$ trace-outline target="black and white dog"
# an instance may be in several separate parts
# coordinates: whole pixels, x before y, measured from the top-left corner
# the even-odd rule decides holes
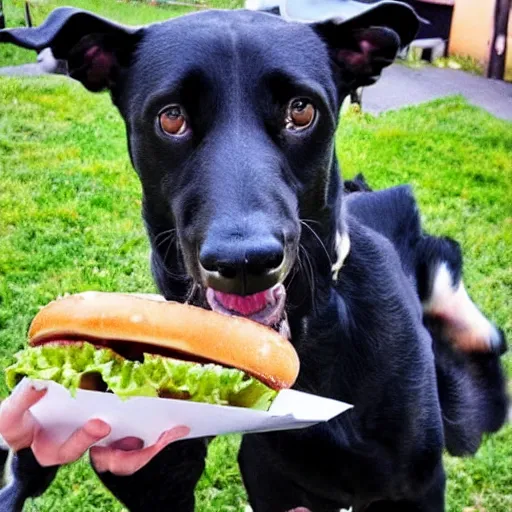
[[[371,192],[362,179],[343,184],[335,154],[335,133],[341,103],[351,89],[373,83],[417,31],[418,19],[407,5],[389,1],[374,4],[339,0],[340,15],[318,21],[298,22],[269,13],[246,10],[201,12],[144,27],[125,27],[74,8],[56,9],[41,27],[0,31],[0,40],[33,49],[49,48],[67,67],[69,75],[93,92],[107,89],[126,124],[130,156],[143,188],[143,217],[152,246],[152,270],[159,289],[166,298],[254,318],[288,334],[299,355],[302,368],[295,388],[355,404],[352,410],[331,421],[307,429],[244,436],[238,458],[251,505],[256,512],[284,512],[300,506],[315,512],[329,512],[352,506],[355,512],[440,512],[444,510],[445,478],[441,456],[444,448],[455,454],[475,453],[485,432],[497,431],[506,419],[507,400],[500,356],[506,348],[503,334],[481,313],[467,295],[462,282],[462,259],[458,245],[449,239],[432,237],[422,230],[415,200],[408,186]],[[191,511],[194,507],[194,488],[203,470],[208,440],[190,440],[174,443],[132,476],[98,473],[104,484],[132,511]],[[14,457],[14,481],[0,496],[0,510],[18,510],[27,497],[43,493],[58,469],[39,467],[28,449]],[[175,233],[170,245],[160,244],[163,233]],[[345,6],[353,13],[344,19]]]

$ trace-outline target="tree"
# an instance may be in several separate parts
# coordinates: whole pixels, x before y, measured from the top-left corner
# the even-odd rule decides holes
[[[486,75],[490,78],[503,79],[505,74],[506,57],[507,49],[507,30],[509,19],[510,11],[512,7],[512,0],[496,0],[494,18],[494,29],[491,44],[489,62]]]

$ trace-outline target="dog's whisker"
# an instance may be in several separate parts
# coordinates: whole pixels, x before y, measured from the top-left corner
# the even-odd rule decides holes
[[[287,292],[288,292],[289,288],[291,287],[292,283],[297,275],[300,274],[301,266],[301,264],[299,256],[299,252],[297,252],[296,259],[297,265],[293,265],[291,269],[288,281],[285,284]]]
[[[313,266],[309,255],[307,249],[302,245],[304,244],[299,244],[299,250],[298,261],[303,273],[304,274],[311,292],[311,297],[314,302],[315,299],[315,294],[314,271]],[[305,262],[303,260],[300,255],[301,250],[303,254]]]
[[[307,221],[306,221],[302,219],[300,221],[301,225],[302,225],[308,228],[309,230],[314,236],[324,251],[329,262],[330,266],[332,266],[332,260],[327,249],[325,245],[319,236],[312,227],[308,225]]]
[[[163,231],[162,231],[155,235],[155,237],[154,241],[156,242],[160,236],[166,235],[176,231],[176,228],[171,228]]]
[[[165,250],[164,260],[162,261],[167,262],[167,259],[169,251],[172,245],[174,240],[169,240],[166,251]]]
[[[198,283],[194,282],[193,282],[187,295],[184,302],[187,304],[191,303],[195,295],[201,288],[201,287]]]
[[[317,220],[311,219],[302,218],[301,221],[301,222],[313,224],[318,224],[316,225],[322,226],[322,224],[321,222]]]
[[[164,264],[163,269],[166,275],[175,280],[180,281],[184,281],[188,279],[187,274],[181,274],[175,273],[169,270],[168,265],[166,264],[169,251],[175,241],[175,237],[170,237],[165,240],[168,240],[168,245],[165,252],[163,259]],[[160,245],[161,245],[165,242],[161,242]]]
[[[154,239],[154,244],[155,242],[156,247],[158,247],[164,243],[176,234],[176,228],[170,228],[172,229],[165,230],[157,234]],[[160,237],[164,237],[163,239],[159,241]]]
[[[170,271],[166,268],[164,268],[164,271],[167,276],[177,281],[185,281],[187,278],[187,276],[185,275],[174,273]]]
[[[155,244],[155,247],[158,248],[162,246],[164,244],[168,242],[170,246],[174,242],[174,238],[172,234],[164,238],[157,244]]]

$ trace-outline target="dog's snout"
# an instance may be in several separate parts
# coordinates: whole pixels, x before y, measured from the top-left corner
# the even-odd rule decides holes
[[[207,286],[211,287],[220,291],[242,295],[250,295],[270,288],[279,282],[282,276],[282,270],[285,253],[283,243],[273,236],[263,238],[244,240],[234,240],[230,242],[205,241],[200,251],[199,261],[204,273]]]

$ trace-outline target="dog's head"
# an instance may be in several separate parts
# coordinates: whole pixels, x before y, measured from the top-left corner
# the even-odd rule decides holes
[[[293,279],[301,246],[307,248],[303,264],[330,271],[330,263],[336,259],[336,235],[340,228],[339,176],[334,157],[334,139],[340,104],[347,93],[356,87],[371,84],[394,59],[400,46],[408,43],[417,29],[417,17],[406,5],[389,2],[387,6],[341,24],[329,20],[309,23],[292,22],[271,14],[247,10],[202,12],[143,27],[125,27],[75,8],[56,9],[40,27],[0,32],[0,40],[34,49],[51,48],[53,55],[67,66],[68,74],[93,92],[108,89],[125,122],[131,159],[142,183],[144,217],[152,245],[153,270],[160,289],[169,298],[183,300],[192,283],[214,309],[249,316],[268,325],[283,326],[285,292],[284,281]]]

